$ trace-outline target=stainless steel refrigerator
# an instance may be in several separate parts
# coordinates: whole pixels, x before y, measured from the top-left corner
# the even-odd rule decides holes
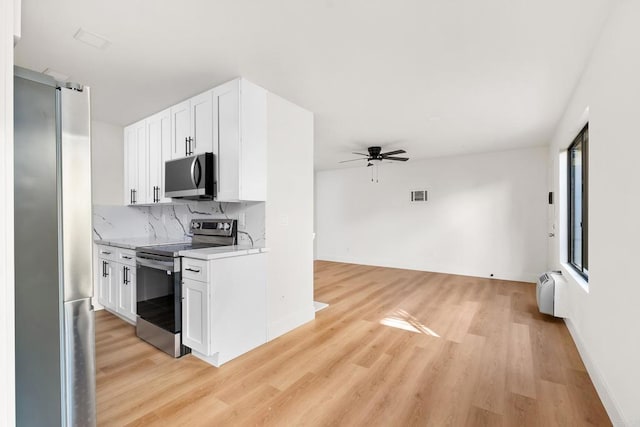
[[[95,385],[94,314],[91,302],[92,292],[92,231],[90,105],[89,88],[76,85],[60,85],[47,76],[16,67],[14,76],[15,174],[15,230],[16,418],[18,426],[95,426]]]

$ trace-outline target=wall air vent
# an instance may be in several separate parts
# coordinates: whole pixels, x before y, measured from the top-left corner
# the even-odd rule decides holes
[[[419,190],[415,191],[411,191],[411,201],[414,202],[426,202],[428,198],[427,195],[427,190]]]

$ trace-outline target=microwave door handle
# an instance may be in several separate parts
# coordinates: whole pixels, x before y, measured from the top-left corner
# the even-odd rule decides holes
[[[197,179],[195,180],[195,184],[196,188],[200,186],[202,175],[202,170],[200,161],[198,157],[196,157],[195,163],[197,167]]]
[[[190,176],[192,184],[194,189],[197,189],[198,187],[198,183],[196,183],[195,173],[195,169],[197,160],[197,157],[194,157],[193,161],[191,165],[190,172],[191,176]]]

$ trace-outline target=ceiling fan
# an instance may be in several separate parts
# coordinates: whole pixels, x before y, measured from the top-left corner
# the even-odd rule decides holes
[[[352,154],[363,156],[365,156],[361,158],[342,161],[338,162],[340,163],[350,162],[354,161],[367,160],[367,167],[375,165],[371,162],[380,162],[383,160],[402,161],[406,161],[410,159],[406,157],[397,157],[394,155],[406,153],[406,150],[396,150],[384,153],[381,152],[382,148],[379,146],[373,146],[368,148],[368,154],[361,153],[355,152]]]

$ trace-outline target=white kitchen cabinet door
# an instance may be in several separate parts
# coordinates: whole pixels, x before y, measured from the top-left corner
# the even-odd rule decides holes
[[[190,102],[187,100],[170,108],[171,120],[171,159],[186,157],[189,151],[187,139],[190,137],[191,127],[191,116]]]
[[[148,177],[147,197],[148,203],[170,202],[170,198],[164,198],[164,162],[171,159],[171,117],[170,110],[168,109],[146,119],[146,124],[148,163]]]
[[[147,197],[146,190],[148,178],[147,173],[147,146],[145,121],[143,120],[125,128],[125,156],[124,160],[125,166],[125,191],[124,200],[127,205],[147,203]]]
[[[239,164],[240,130],[239,125],[240,117],[239,102],[240,104],[239,80],[234,80],[213,89],[214,103],[214,144],[216,183],[216,201],[239,201]]]
[[[118,285],[119,287],[118,302],[116,310],[120,315],[135,323],[136,321],[136,278],[135,267],[118,264]]]
[[[188,279],[183,279],[182,292],[182,343],[193,350],[201,353],[209,356],[209,287],[207,283]]]
[[[191,127],[190,135],[191,139],[189,143],[190,147],[189,151],[190,155],[201,154],[207,152],[212,152],[213,148],[213,112],[212,108],[213,98],[212,91],[208,91],[190,99],[190,109]]]
[[[148,198],[147,188],[148,186],[148,155],[146,135],[146,123],[144,120],[135,124],[136,134],[137,166],[137,188],[134,197],[134,204],[144,204],[151,203],[151,199]]]
[[[137,154],[136,133],[136,129],[134,125],[131,125],[125,128],[124,133],[124,204],[127,205],[133,204],[133,192],[137,187],[137,177],[138,177],[136,169],[137,165]]]
[[[111,261],[102,258],[98,258],[100,268],[99,275],[99,295],[98,300],[104,307],[116,311],[117,289],[117,274]]]
[[[213,89],[213,118],[214,138],[213,151],[216,156],[216,200],[233,202],[245,200],[254,201],[266,201],[266,173],[267,119],[266,90],[241,79],[236,79]]]

